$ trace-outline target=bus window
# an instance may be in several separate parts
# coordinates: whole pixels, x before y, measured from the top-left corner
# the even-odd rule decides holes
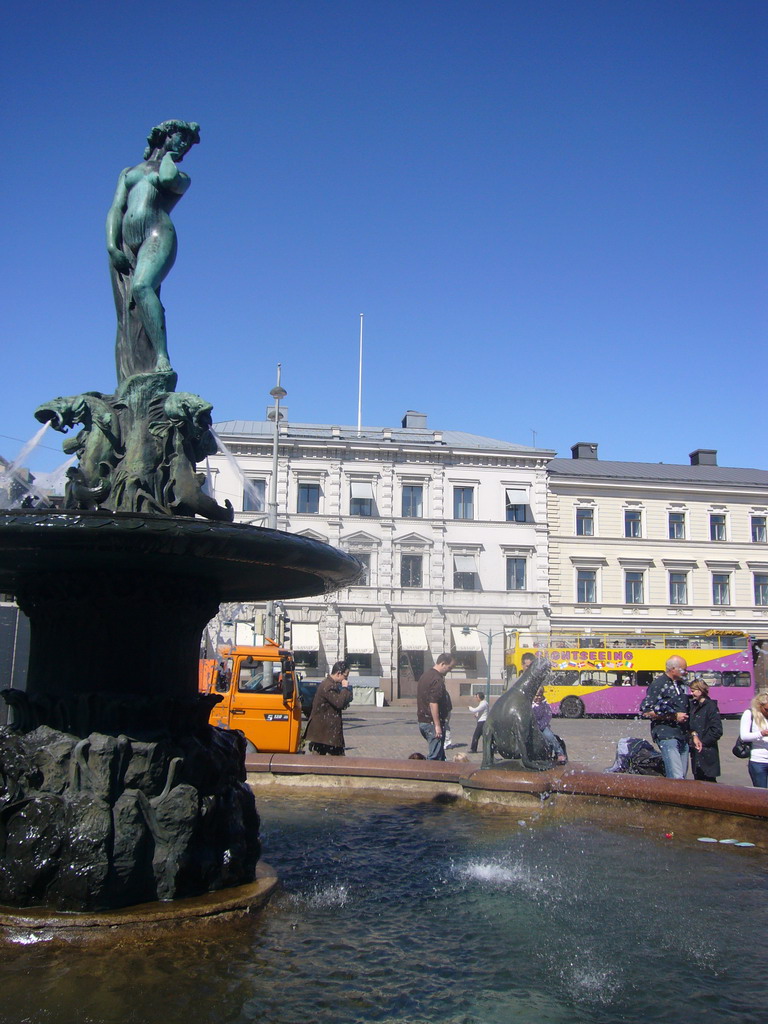
[[[641,686],[648,686],[653,680],[656,674],[656,673],[649,671],[638,671],[636,674],[636,685]]]
[[[590,670],[580,673],[580,684],[586,686],[604,686],[608,685],[608,672],[596,670],[588,671]]]
[[[576,671],[567,671],[565,672],[555,672],[550,675],[546,682],[546,686],[572,686],[579,685],[579,673]]]
[[[634,672],[628,672],[606,672],[608,685],[615,686],[627,686],[636,685]]]
[[[693,675],[707,683],[709,687],[717,687],[750,686],[752,681],[748,672],[724,672],[710,671],[698,672],[694,671],[689,673],[689,686]]]

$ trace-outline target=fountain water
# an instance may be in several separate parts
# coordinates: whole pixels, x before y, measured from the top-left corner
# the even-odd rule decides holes
[[[244,473],[237,459],[212,427],[211,431],[220,452],[226,459],[242,486],[244,496],[247,496],[252,511],[266,513],[264,506],[264,496],[255,486],[253,482]]]
[[[631,1024],[741,1021],[753,1019],[763,965],[759,943],[744,942],[744,921],[760,929],[766,916],[759,898],[764,878],[764,853],[719,845],[701,846],[681,811],[669,808],[623,824],[622,815],[594,805],[576,814],[558,813],[555,800],[511,814],[464,804],[326,792],[266,792],[259,790],[264,854],[278,868],[283,887],[260,916],[174,937],[173,944],[122,944],[119,955],[90,946],[87,957],[46,941],[44,930],[20,932],[0,967],[5,1003],[30,1024],[77,1019],[161,1024],[193,1018],[202,1021],[338,1024],[507,1024],[511,1021],[563,1024]],[[93,976],[109,977],[109,985],[93,986]],[[719,834],[729,826],[707,824]],[[674,842],[663,838],[673,827]]]
[[[24,467],[30,455],[40,443],[50,424],[45,422],[23,446],[13,461],[0,469],[0,506],[5,507],[31,507],[48,502],[46,496],[41,488],[35,484],[34,479]]]

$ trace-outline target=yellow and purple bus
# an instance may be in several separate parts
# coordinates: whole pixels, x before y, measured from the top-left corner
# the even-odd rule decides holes
[[[755,662],[757,653],[753,639],[744,632],[709,630],[700,633],[588,634],[563,632],[541,635],[530,633],[508,633],[505,657],[508,684],[523,670],[522,661],[526,654],[545,658],[551,665],[551,674],[545,686],[545,695],[555,714],[567,718],[579,718],[589,715],[620,717],[637,715],[649,683],[664,670],[667,659],[674,655],[681,655],[688,664],[688,683],[695,677],[703,680],[710,686],[710,696],[717,700],[722,715],[737,715],[747,708],[755,692]]]

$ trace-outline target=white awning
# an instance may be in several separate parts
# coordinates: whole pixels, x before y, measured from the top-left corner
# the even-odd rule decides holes
[[[462,555],[456,554],[453,556],[454,566],[454,571],[458,572],[477,573],[477,565],[475,555]]]
[[[518,488],[506,487],[506,500],[508,505],[525,505],[529,504],[529,489],[524,487]]]
[[[405,651],[427,651],[429,648],[425,631],[425,627],[420,625],[399,625],[400,648]]]
[[[292,648],[297,651],[319,651],[319,626],[316,624],[292,622],[291,634]]]
[[[369,481],[351,481],[351,497],[354,499],[372,500],[374,496],[373,493],[373,484]]]
[[[455,651],[472,652],[476,652],[481,651],[480,635],[472,628],[467,635],[462,632],[463,627],[451,626],[452,631]]]
[[[351,654],[374,654],[374,648],[373,631],[371,625],[348,625],[345,626],[346,632],[346,653]]]

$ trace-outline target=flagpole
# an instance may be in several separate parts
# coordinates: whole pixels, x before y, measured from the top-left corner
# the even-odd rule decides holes
[[[359,355],[359,369],[358,392],[358,408],[357,431],[358,438],[362,435],[362,380],[363,358],[363,325],[364,315],[362,312],[360,316]]]

